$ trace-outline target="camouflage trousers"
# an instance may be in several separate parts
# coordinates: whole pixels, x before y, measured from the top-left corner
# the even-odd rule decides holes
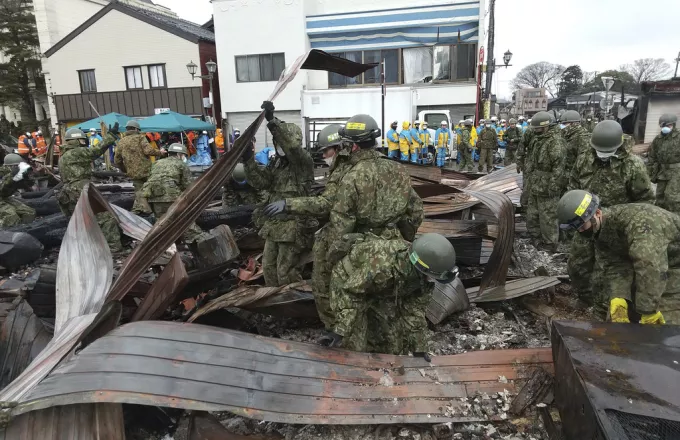
[[[592,296],[592,278],[595,262],[595,249],[593,241],[585,238],[577,232],[572,239],[570,244],[569,257],[567,268],[571,281],[572,286],[574,286],[577,291],[579,298],[590,305],[594,304]]]
[[[504,160],[504,166],[508,166],[514,163],[516,163],[517,149],[513,149],[507,148],[506,149]]]
[[[527,228],[531,237],[539,240],[545,246],[556,248],[559,241],[559,227],[557,221],[557,204],[560,197],[547,197],[534,194],[530,192],[529,197],[527,211]]]
[[[112,253],[119,252],[123,250],[121,242],[121,235],[118,223],[113,215],[108,212],[103,212],[96,215],[96,219]],[[76,184],[65,184],[58,194],[57,199],[60,209],[66,217],[71,217],[75,209],[84,185],[80,182]]]
[[[265,243],[262,260],[265,283],[267,287],[278,287],[301,281],[302,277],[299,266],[300,258],[303,250],[301,246],[294,242],[278,242],[268,238]]]
[[[486,170],[490,173],[493,169],[494,149],[490,148],[481,148],[480,153],[479,167],[478,168],[479,172],[484,172],[484,165],[486,165]]]
[[[167,212],[171,206],[172,206],[173,202],[159,202],[149,201],[150,207],[157,221],[161,219]],[[201,236],[203,234],[203,230],[194,222],[189,227],[182,236],[182,240],[187,243],[191,243]]]
[[[330,304],[330,291],[329,287],[332,270],[332,265],[328,260],[328,250],[331,244],[329,238],[328,229],[323,227],[316,235],[312,251],[313,255],[313,269],[311,283],[313,290],[316,307],[320,318],[328,331],[333,329],[335,319]]]
[[[458,154],[460,154],[461,158],[459,166],[459,170],[462,171],[466,170],[472,172],[474,165],[472,154],[472,150],[461,146],[459,146],[458,150]]]
[[[137,214],[151,214],[152,212],[151,208],[146,198],[144,197],[142,189],[143,186],[146,181],[146,179],[141,180],[137,179],[132,181],[135,191],[135,198],[133,206],[132,211]]]
[[[680,176],[676,176],[671,180],[660,180],[657,182],[656,195],[656,205],[666,210],[680,215]]]
[[[34,209],[25,205],[14,198],[10,197],[9,198],[0,200],[0,228],[9,228],[24,223],[30,223],[35,219],[36,213]]]

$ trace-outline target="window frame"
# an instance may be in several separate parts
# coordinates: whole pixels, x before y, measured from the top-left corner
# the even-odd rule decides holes
[[[123,66],[126,85],[126,90],[130,91],[133,90],[144,90],[143,75],[143,70],[142,72],[143,65],[133,65],[131,66]],[[141,83],[142,81],[141,87],[133,87],[131,88],[128,80],[128,76],[127,73],[128,69],[136,69],[136,68],[140,69],[140,75]]]
[[[275,82],[279,80],[281,73],[286,69],[285,52],[274,52],[270,53],[247,54],[239,55],[234,55],[234,64],[236,80],[237,83],[239,83]],[[243,80],[239,78],[239,72],[238,65],[239,59],[244,59],[246,63],[246,67],[249,67],[249,58],[257,58],[257,68],[259,76],[259,80],[251,80],[248,72],[248,80]],[[263,64],[261,61],[264,57],[268,57],[271,64],[273,79],[263,79],[263,75],[264,71]],[[280,55],[283,59],[283,64],[281,72],[276,75],[274,57]]]
[[[166,63],[160,63],[156,64],[151,64],[147,65],[147,71],[149,83],[149,89],[164,89],[168,88],[167,80],[166,67]],[[162,67],[163,86],[154,86],[152,84],[151,69],[153,67]],[[126,77],[127,80],[127,74]]]
[[[475,60],[473,70],[473,76],[469,78],[450,78],[447,80],[434,80],[434,68],[433,71],[433,77],[432,84],[442,84],[466,82],[476,81],[478,73],[477,64],[477,43],[465,43],[461,42],[461,43],[437,45],[431,47],[441,46],[448,46],[449,50],[449,75],[454,77],[454,72],[457,77],[457,65],[454,64],[457,62],[457,50],[454,50],[456,46],[464,45],[473,46],[473,51],[474,57],[470,58]],[[434,64],[434,55],[433,57],[433,66]],[[455,60],[453,59],[455,54]]]
[[[77,71],[79,79],[80,89],[82,94],[87,93],[97,93],[97,86],[95,69],[83,69]],[[92,72],[93,77],[94,81],[94,90],[87,90],[89,91],[84,90],[83,85],[83,81],[82,74],[88,72]]]
[[[345,51],[332,53],[332,55],[337,56],[344,55],[349,52],[361,52],[361,63],[366,63],[366,52],[370,52],[381,51],[381,60],[383,59],[382,55],[382,51],[397,51],[397,82],[386,82],[386,85],[401,85],[403,82],[403,67],[402,48],[392,48],[388,49],[357,50],[347,50]],[[380,86],[381,82],[370,83],[366,83],[365,72],[359,75],[361,83],[355,84],[333,85],[331,83],[331,72],[328,72],[327,78],[328,82],[328,87],[335,89],[352,88],[373,87]]]

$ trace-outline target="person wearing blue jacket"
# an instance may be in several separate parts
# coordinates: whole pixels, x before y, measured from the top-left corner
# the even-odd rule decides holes
[[[408,162],[409,160],[409,153],[411,149],[412,140],[410,126],[410,122],[406,121],[402,124],[402,129],[399,135],[400,153],[400,157],[401,161]]]
[[[479,124],[476,128],[477,134],[479,135],[484,128],[486,123],[486,120],[484,119],[480,119]]]
[[[399,159],[400,155],[399,142],[399,134],[397,131],[398,121],[393,121],[391,126],[386,135],[386,139],[388,151],[388,158]]]
[[[446,154],[449,147],[452,137],[452,133],[448,126],[448,122],[444,120],[441,123],[441,127],[436,130],[434,139],[436,146],[436,165],[439,167],[444,167],[446,160]],[[457,132],[462,130],[459,128]]]
[[[412,146],[410,153],[411,153],[411,163],[421,163],[420,156],[420,151],[423,147],[423,143],[420,137],[420,121],[415,121],[410,131],[411,140]]]

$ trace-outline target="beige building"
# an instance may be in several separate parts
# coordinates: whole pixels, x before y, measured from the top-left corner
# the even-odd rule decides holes
[[[544,88],[526,88],[515,91],[515,103],[514,107],[517,114],[520,115],[531,116],[541,111],[547,111],[548,107],[548,99],[547,90]]]

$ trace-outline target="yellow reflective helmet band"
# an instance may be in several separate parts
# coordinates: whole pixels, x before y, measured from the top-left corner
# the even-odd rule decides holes
[[[328,136],[328,141],[331,142],[337,140],[338,140],[341,138],[339,134],[340,133],[333,133]]]
[[[575,209],[575,214],[579,217],[583,215],[589,206],[592,200],[592,196],[590,194],[586,194],[583,199],[583,200],[576,210]]]
[[[353,122],[351,123],[347,123],[346,125],[346,129],[349,130],[365,130],[366,128],[366,124],[364,123]]]
[[[417,264],[426,269],[429,269],[429,266],[423,262],[415,251],[412,251],[410,255],[409,256],[411,263],[415,265]]]

